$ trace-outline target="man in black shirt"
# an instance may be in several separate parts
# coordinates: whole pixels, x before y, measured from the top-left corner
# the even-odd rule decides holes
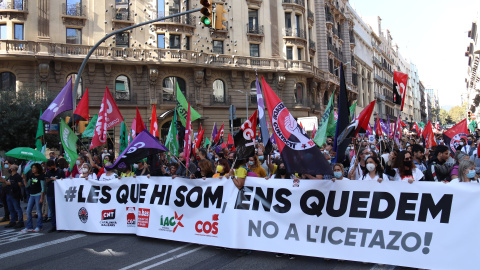
[[[10,227],[19,228],[24,227],[23,216],[23,212],[20,206],[21,192],[21,187],[22,177],[17,173],[18,169],[18,166],[10,163],[9,168],[10,172],[10,176],[6,179],[0,176],[0,182],[5,185],[5,190],[7,203],[10,210],[11,218],[9,224],[4,227],[8,228],[12,228]],[[16,222],[18,218],[18,224]]]
[[[448,147],[444,145],[438,145],[435,150],[434,154],[433,159],[429,161],[425,175],[425,181],[436,181],[434,182],[443,181],[450,181],[450,173],[451,169],[446,163],[449,157],[450,152]]]
[[[62,179],[65,178],[65,174],[63,170],[57,169],[56,166],[55,162],[52,160],[48,160],[46,166],[47,164],[48,171],[46,172],[47,196],[47,200],[49,211],[51,215],[51,220],[52,228],[48,231],[51,232],[55,232],[56,230],[56,223],[55,204],[55,200],[54,181],[58,179]]]

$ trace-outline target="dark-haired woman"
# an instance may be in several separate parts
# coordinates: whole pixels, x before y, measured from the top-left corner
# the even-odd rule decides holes
[[[28,173],[26,179],[24,183],[30,194],[27,207],[27,226],[20,232],[39,232],[42,230],[43,226],[41,215],[42,211],[42,204],[44,199],[45,189],[45,176],[41,165],[37,163],[32,165],[31,172]],[[35,205],[38,216],[37,221],[37,225],[35,229],[33,229],[32,214],[32,210]]]
[[[363,173],[362,177],[356,180],[374,181],[378,181],[380,183],[385,179],[389,180],[387,175],[383,173],[384,171],[377,157],[373,156],[369,156],[365,161],[366,164]]]
[[[396,159],[393,167],[396,173],[392,181],[407,181],[412,184],[414,181],[418,181],[423,180],[424,176],[421,170],[416,167],[413,161],[411,152],[406,151],[401,151],[398,155]]]

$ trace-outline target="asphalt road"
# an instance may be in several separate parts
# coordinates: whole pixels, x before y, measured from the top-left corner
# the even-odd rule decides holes
[[[0,269],[123,269],[193,269],[197,270],[208,269],[350,269],[360,270],[403,269],[399,267],[385,266],[356,262],[332,260],[326,260],[318,258],[298,256],[294,259],[289,259],[287,255],[277,259],[273,253],[254,251],[250,254],[238,251],[208,246],[128,235],[114,234],[96,234],[72,231],[48,232],[51,227],[49,223],[44,225],[43,231],[39,233],[21,233],[19,229],[5,229],[6,221],[0,224]],[[3,217],[3,207],[0,211],[0,217]]]

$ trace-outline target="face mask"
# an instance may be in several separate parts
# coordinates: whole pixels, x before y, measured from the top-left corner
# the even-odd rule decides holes
[[[9,167],[8,163],[7,165],[6,163],[4,166],[5,169],[8,169]]]
[[[327,160],[329,164],[330,163],[331,165],[331,160]]]
[[[12,170],[10,169],[8,169],[8,173],[11,174],[12,174]]]
[[[66,172],[68,171],[68,168],[64,168],[63,171]]]
[[[105,164],[109,162],[108,160],[104,160],[103,163]]]
[[[215,157],[215,161],[218,161],[220,159],[216,158]]]
[[[253,167],[254,163],[253,161],[249,161],[248,163],[251,167],[252,165]]]
[[[282,168],[278,169],[279,174],[282,175],[286,175],[286,173],[287,173],[285,168]]]
[[[404,166],[407,167],[411,168],[412,166],[412,161],[411,160],[409,161],[404,161]]]
[[[476,174],[475,170],[469,170],[469,171],[466,176],[469,178],[474,178],[475,176],[475,172]]]
[[[351,149],[351,147],[347,147],[347,149],[345,150],[350,151]]]
[[[375,149],[375,145],[371,145],[371,149]]]
[[[460,146],[463,146],[465,144],[462,142],[460,142]]]
[[[82,163],[78,160],[77,159],[76,164],[77,166],[81,164]]]
[[[103,150],[104,153],[107,153],[107,150]]]
[[[81,172],[85,174],[88,173],[88,168],[82,168]]]
[[[369,172],[374,171],[376,166],[374,165],[376,164],[370,163],[366,165],[366,167]]]
[[[364,160],[368,160],[366,159],[370,157],[370,156],[371,155],[365,155]]]
[[[224,169],[223,166],[219,165],[217,165],[217,169],[216,167],[218,173],[223,173]]]
[[[407,143],[406,145],[407,147],[410,146],[410,143]]]
[[[264,156],[260,156],[258,157],[260,161],[263,161],[264,160]]]
[[[423,143],[419,143],[420,146],[423,146]]]
[[[469,140],[467,142],[468,145],[472,144],[473,141]]]
[[[338,179],[341,178],[342,178],[343,175],[342,172],[334,172],[334,177]]]
[[[138,169],[138,164],[135,164],[133,165],[134,169]]]

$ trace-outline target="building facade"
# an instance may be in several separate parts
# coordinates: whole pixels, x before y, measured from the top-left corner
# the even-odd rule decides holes
[[[472,23],[472,27],[468,32],[469,43],[465,55],[468,59],[468,65],[466,81],[466,92],[464,96],[462,96],[462,105],[465,101],[467,104],[467,109],[477,116],[476,118],[478,122],[480,114],[480,110],[477,109],[480,104],[480,94],[477,93],[480,91],[480,77],[478,73],[478,67],[480,59],[480,45],[478,42],[478,33],[477,26],[478,19]]]
[[[428,98],[428,105],[427,103],[428,108],[428,112],[427,116],[428,120],[431,120],[432,124],[438,121],[438,117],[440,106],[439,107],[438,91],[434,89],[430,88],[431,89],[425,89],[425,92]]]
[[[346,6],[347,0],[241,0],[228,2],[225,7],[227,11],[224,30],[211,30],[199,22],[200,12],[164,20],[110,37],[95,50],[81,76],[81,83],[75,91],[77,102],[88,87],[90,98],[90,115],[97,114],[106,86],[110,89],[128,125],[132,122],[137,106],[145,122],[149,122],[152,105],[156,105],[160,137],[166,137],[176,103],[176,91],[177,85],[190,103],[203,117],[194,123],[195,130],[201,124],[209,131],[215,123],[229,122],[229,105],[235,105],[237,109],[235,126],[239,126],[246,117],[247,108],[252,112],[256,108],[255,79],[262,76],[288,107],[294,117],[321,116],[332,92],[338,97],[339,81],[339,67],[341,63],[356,62],[353,52],[355,47],[354,23]],[[201,7],[198,0],[145,0],[65,0],[56,5],[50,1],[4,0],[0,6],[0,58],[1,91],[18,91],[25,88],[35,88],[45,92],[58,93],[70,78],[75,79],[81,63],[92,46],[107,34],[122,28],[164,16]],[[357,98],[357,87],[352,82],[353,72],[358,73],[353,64],[344,66],[350,104]],[[119,128],[114,128],[115,138],[119,137]],[[226,1],[218,0],[213,3],[222,4]],[[370,72],[365,72],[366,79]]]
[[[427,112],[428,108],[427,103],[425,91],[425,86],[424,86],[422,81],[419,81],[419,85],[420,103],[420,121],[424,123],[427,123],[428,121],[427,116]]]

